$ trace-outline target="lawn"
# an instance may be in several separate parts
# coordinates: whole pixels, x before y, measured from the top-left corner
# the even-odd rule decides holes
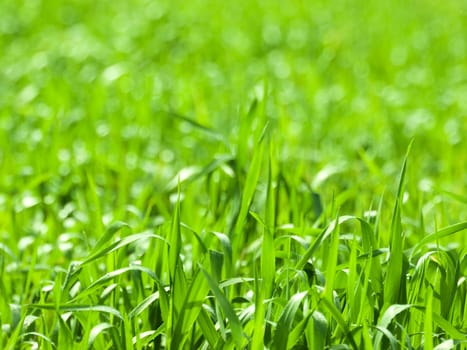
[[[1,0],[0,11],[0,349],[380,349],[467,349],[467,2],[463,0],[365,1],[291,1],[69,0]]]

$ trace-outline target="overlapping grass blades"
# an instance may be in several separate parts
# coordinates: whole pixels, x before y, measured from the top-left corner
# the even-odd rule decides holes
[[[106,347],[121,349],[132,347],[140,349],[159,347],[170,349],[188,348],[242,349],[246,347],[280,349],[307,348],[324,349],[340,342],[351,348],[397,349],[410,346],[439,349],[455,344],[462,346],[465,335],[464,324],[466,284],[462,276],[461,256],[454,250],[427,248],[431,243],[465,230],[465,222],[451,225],[423,238],[412,249],[404,249],[403,191],[407,166],[407,155],[403,163],[389,231],[389,250],[382,246],[384,231],[380,221],[372,222],[363,217],[334,213],[334,218],[321,229],[300,227],[301,221],[277,227],[277,222],[291,217],[277,210],[292,197],[277,176],[283,170],[277,162],[274,147],[263,142],[262,135],[244,180],[250,185],[243,191],[234,235],[217,231],[198,232],[181,220],[185,215],[182,184],[178,184],[177,197],[172,206],[171,222],[154,227],[154,231],[133,233],[129,223],[119,222],[109,225],[84,258],[71,264],[68,271],[58,271],[52,289],[20,312],[18,322],[5,345],[10,346],[32,338],[47,348],[58,346],[74,347],[81,342],[89,348]],[[11,261],[18,258],[6,247],[2,254]],[[196,264],[189,264],[190,251],[197,251]],[[381,202],[376,214],[379,218],[385,209]],[[248,261],[252,268],[241,264],[236,259]],[[127,260],[138,251],[138,260]],[[203,181],[207,173],[195,181]],[[187,182],[185,188],[196,184]],[[49,331],[55,327],[59,332]]]

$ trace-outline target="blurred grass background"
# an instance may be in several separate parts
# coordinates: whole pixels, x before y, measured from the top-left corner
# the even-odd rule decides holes
[[[274,131],[274,143],[283,164],[297,169],[296,176],[310,182],[329,204],[333,195],[346,193],[341,203],[348,212],[362,212],[376,203],[385,189],[394,189],[402,158],[409,141],[415,136],[414,149],[409,162],[409,192],[412,197],[414,218],[422,209],[432,227],[465,220],[467,99],[467,1],[394,1],[386,3],[375,1],[293,1],[286,4],[276,1],[223,2],[219,1],[21,1],[3,0],[0,5],[0,191],[0,210],[33,206],[41,202],[83,203],[82,220],[87,221],[86,199],[80,199],[80,189],[87,186],[87,176],[94,178],[108,219],[123,216],[129,203],[144,212],[151,193],[162,193],[180,169],[190,166],[203,166],[220,154],[235,154],[246,165],[256,129],[262,129],[268,120]],[[175,117],[173,113],[191,118],[213,130],[215,137]],[[438,196],[443,191],[450,191],[458,196]],[[249,115],[255,105],[261,111]]]

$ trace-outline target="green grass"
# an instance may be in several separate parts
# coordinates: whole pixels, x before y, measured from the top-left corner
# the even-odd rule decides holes
[[[0,261],[0,349],[467,349],[467,174],[467,106],[465,99],[467,91],[467,2],[458,0],[401,2],[353,1],[247,1],[106,1],[0,1]]]

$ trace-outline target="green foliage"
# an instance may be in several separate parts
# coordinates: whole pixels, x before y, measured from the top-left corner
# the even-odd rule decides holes
[[[466,3],[458,0],[399,2],[265,1],[110,1],[4,0],[0,2],[0,272],[0,349],[15,349],[467,349],[467,199],[466,194],[467,126]]]

